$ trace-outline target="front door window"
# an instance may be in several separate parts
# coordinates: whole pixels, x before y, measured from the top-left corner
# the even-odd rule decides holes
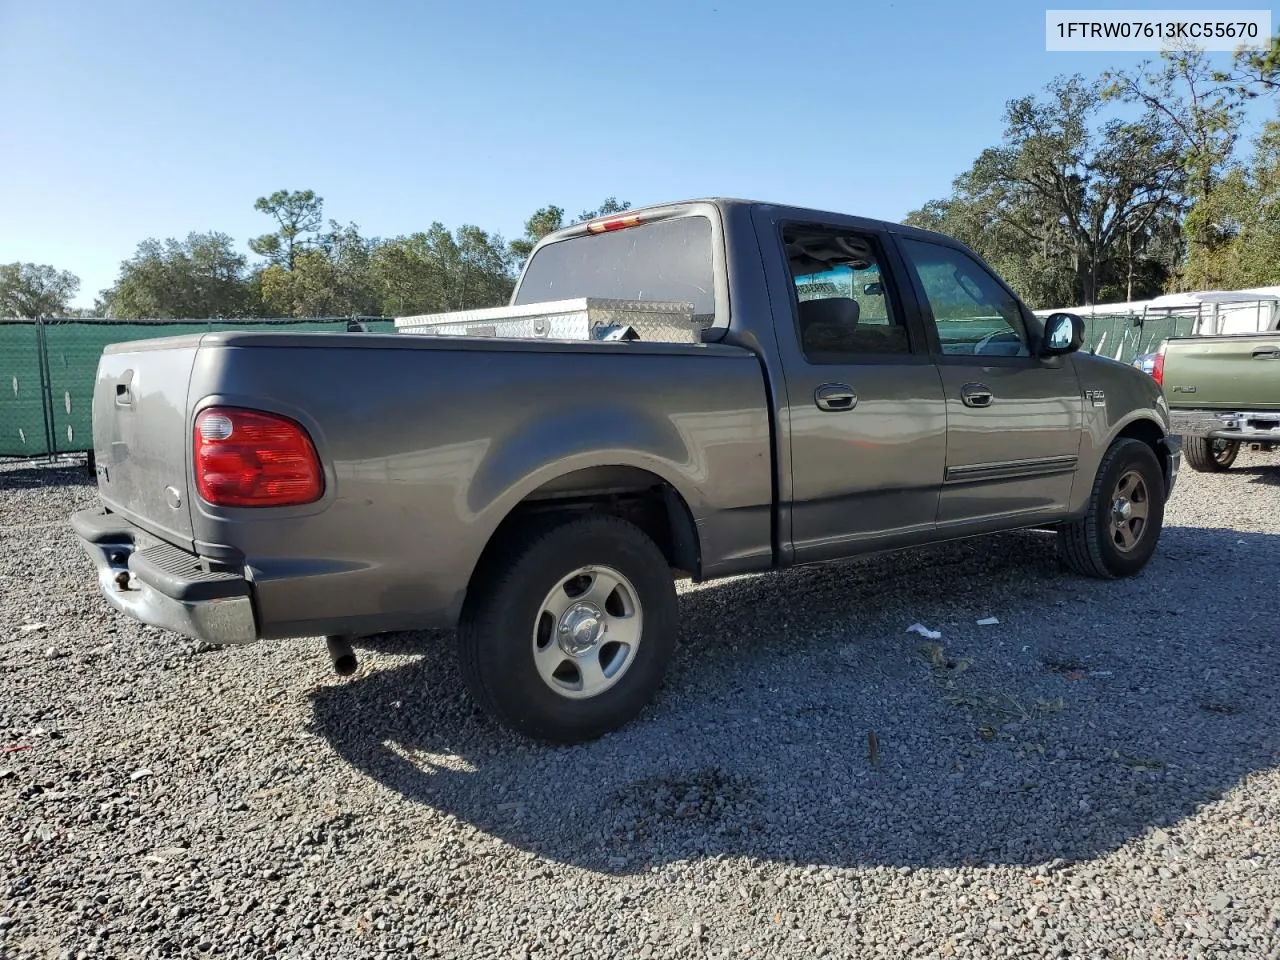
[[[952,355],[990,355],[1027,357],[1031,355],[1025,329],[1017,302],[975,259],[955,248],[905,237],[901,243],[905,254],[923,289],[936,326],[942,353]]]

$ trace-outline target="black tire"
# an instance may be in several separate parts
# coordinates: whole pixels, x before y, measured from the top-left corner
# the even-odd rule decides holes
[[[1166,493],[1163,472],[1155,454],[1147,444],[1133,439],[1118,439],[1105,453],[1095,478],[1085,517],[1059,526],[1060,555],[1068,567],[1075,572],[1087,576],[1106,579],[1132,576],[1143,570],[1156,548],[1162,527]],[[1121,541],[1125,535],[1113,527],[1113,507],[1121,480],[1127,481],[1131,473],[1137,476],[1145,492],[1141,501],[1146,511],[1144,521],[1139,529],[1132,520],[1125,522],[1135,542],[1126,547]]]
[[[1208,437],[1186,437],[1184,451],[1188,464],[1198,472],[1223,472],[1230,468],[1238,456],[1240,445],[1239,441],[1214,441]]]
[[[678,618],[674,579],[666,558],[650,538],[632,524],[608,515],[587,515],[548,525],[543,523],[520,530],[495,549],[473,578],[457,634],[460,669],[467,688],[484,711],[508,728],[533,738],[560,743],[589,741],[626,724],[641,712],[659,688],[675,646]],[[555,691],[539,672],[534,660],[535,632],[544,600],[562,579],[584,566],[603,565],[625,576],[643,615],[633,658],[613,686],[587,699],[572,699]]]

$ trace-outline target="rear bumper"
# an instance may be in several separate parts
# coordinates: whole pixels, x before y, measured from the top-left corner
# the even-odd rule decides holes
[[[250,584],[240,572],[220,567],[161,541],[155,540],[117,515],[101,509],[91,509],[72,514],[71,525],[96,568],[100,592],[119,611],[142,622],[211,644],[230,645],[252,643],[258,636]]]
[[[1171,430],[1178,435],[1250,442],[1280,443],[1280,410],[1261,411],[1170,410]]]

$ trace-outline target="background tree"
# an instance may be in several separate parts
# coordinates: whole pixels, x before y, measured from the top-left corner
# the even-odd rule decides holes
[[[1139,122],[1112,121],[1104,125],[1097,150],[1091,158],[1087,208],[1074,228],[1080,233],[1092,273],[1087,288],[1099,297],[1133,300],[1140,290],[1144,297],[1161,292],[1175,268],[1181,252],[1180,218],[1185,201],[1185,175],[1178,161],[1178,148],[1156,116],[1149,114]]]
[[[513,256],[500,236],[488,234],[476,226],[462,226],[453,235],[440,222],[434,222],[428,230],[382,242],[371,252],[370,275],[383,315],[409,315],[502,305],[509,301],[514,282],[511,267]]]
[[[72,299],[80,287],[80,278],[67,271],[61,271],[50,265],[15,262],[0,266],[0,316],[27,318],[46,316],[65,315]]]
[[[319,231],[323,222],[323,199],[311,190],[295,191],[279,190],[266,197],[257,198],[254,208],[273,217],[278,226],[276,231],[250,240],[249,245],[253,252],[288,270],[294,269],[298,255],[311,246],[313,241],[305,235]]]
[[[503,305],[508,302],[514,287],[514,279],[509,249],[500,235],[491,235],[475,225],[464,225],[455,232],[454,241],[457,251],[458,265],[455,286],[454,301],[460,305],[456,309]]]
[[[292,267],[288,267],[282,262],[270,262],[257,276],[265,309],[273,315],[303,317],[369,315],[377,312],[378,307],[369,272],[371,253],[377,242],[362,237],[355,223],[343,227],[331,220],[329,230],[319,236],[303,250],[294,249]]]
[[[558,206],[550,205],[534,212],[525,222],[525,232],[523,236],[511,242],[510,251],[518,267],[522,267],[535,246],[543,238],[564,226],[564,209]]]
[[[973,247],[1034,305],[1097,302],[1100,297],[1129,297],[1158,291],[1178,252],[1170,242],[1182,203],[1183,177],[1178,150],[1152,112],[1136,121],[1097,123],[1102,100],[1102,84],[1076,76],[1050,81],[1041,98],[1026,96],[1007,103],[1002,144],[988,149],[954,182],[952,196],[909,213],[906,222],[952,235]]]
[[[443,224],[436,222],[428,230],[386,240],[373,249],[370,258],[370,279],[384,315],[401,316],[439,312],[446,299],[446,269],[437,251],[441,236],[449,236]]]
[[[631,205],[629,201],[620,202],[614,197],[607,197],[597,209],[583,211],[573,223],[580,223],[590,220],[619,213],[629,209]]]
[[[1280,93],[1280,32],[1271,38],[1269,47],[1264,50],[1239,49],[1234,58],[1234,71],[1223,78],[1236,82],[1241,95],[1252,98],[1267,93]]]
[[[1221,240],[1215,248],[1200,255],[1188,264],[1187,279],[1189,284],[1206,285],[1209,278],[1215,278],[1226,290],[1280,284],[1280,122],[1272,121],[1265,125],[1249,161],[1236,163],[1227,171],[1201,210]]]
[[[1213,68],[1205,52],[1194,49],[1164,50],[1158,66],[1145,63],[1136,70],[1104,73],[1104,97],[1139,104],[1161,123],[1176,145],[1187,180],[1188,206],[1183,228],[1188,246],[1186,268],[1181,277],[1182,287],[1218,286],[1221,280],[1214,265],[1220,262],[1219,248],[1230,239],[1215,223],[1212,214],[1214,193],[1231,158],[1243,120],[1243,104],[1247,95],[1241,84]]]
[[[149,239],[140,243],[133,257],[122,263],[120,276],[115,285],[103,292],[99,302],[105,315],[116,318],[233,318],[257,315],[260,309],[254,286],[248,279],[246,257],[235,250],[232,238],[222,232],[190,233],[184,241]]]

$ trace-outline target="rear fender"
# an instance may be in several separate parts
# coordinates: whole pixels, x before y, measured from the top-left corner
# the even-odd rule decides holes
[[[701,521],[707,513],[706,502],[698,484],[706,479],[706,465],[699,452],[670,421],[646,417],[622,405],[599,405],[592,408],[553,412],[522,423],[514,433],[495,441],[473,477],[466,494],[466,509],[486,545],[511,513],[538,490],[562,478],[590,468],[624,467],[646,472],[672,489],[682,499],[699,531],[699,552],[705,556],[706,544],[701,541]]]

